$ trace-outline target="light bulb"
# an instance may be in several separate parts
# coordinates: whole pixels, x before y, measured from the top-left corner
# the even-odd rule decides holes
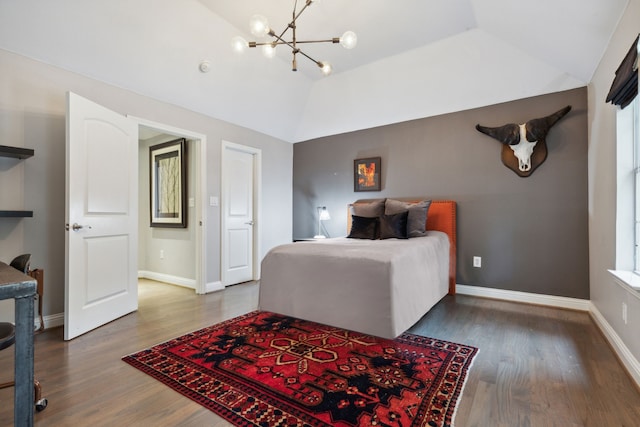
[[[234,36],[231,41],[231,45],[234,51],[238,53],[243,53],[248,46],[248,42],[245,39],[240,36]]]
[[[340,43],[343,47],[347,49],[351,49],[355,47],[357,44],[357,35],[352,31],[346,31],[340,38]]]
[[[321,62],[320,63],[321,70],[323,74],[323,75],[327,76],[331,74],[332,72],[332,65],[329,63],[325,61]]]
[[[267,18],[261,15],[256,14],[251,17],[250,22],[250,29],[251,33],[257,37],[263,37],[267,35],[270,30]]]
[[[264,56],[268,58],[272,58],[275,56],[276,52],[276,45],[267,44],[262,46],[262,51]]]

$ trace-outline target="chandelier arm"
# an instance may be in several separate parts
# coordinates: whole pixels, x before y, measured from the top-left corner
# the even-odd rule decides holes
[[[301,44],[320,43],[339,43],[340,39],[338,38],[331,38],[333,39],[319,40],[302,41],[298,40],[296,42],[297,44]]]
[[[293,12],[292,14],[293,18],[292,20],[282,32],[279,37],[274,34],[271,35],[277,38],[281,39],[286,33],[290,28],[295,30],[296,25],[296,21],[299,17],[306,9],[312,2],[310,0],[306,0],[305,4],[301,10],[296,14],[297,2],[297,0],[296,0],[294,4]],[[295,35],[294,38],[295,40]]]
[[[281,37],[274,34],[271,35],[279,41],[275,43],[278,44],[285,44],[289,46],[292,50],[295,50],[296,49],[295,44],[296,43],[295,39],[295,37],[293,42],[290,42],[283,39]],[[264,44],[273,44],[273,42],[269,43],[268,42],[266,43],[261,43]]]
[[[316,65],[321,66],[320,62],[314,59],[298,48],[294,47],[291,43],[285,40],[281,39],[276,44],[280,45],[284,44],[288,46],[292,49],[294,64],[295,62],[295,56],[298,52],[301,54],[316,64]],[[273,42],[249,42],[249,47],[254,47],[268,45],[273,45]],[[327,40],[323,41],[316,41],[296,42],[299,43],[306,43],[329,42],[334,42],[331,40]],[[277,38],[277,36],[273,36]]]
[[[284,40],[280,41],[272,42],[253,42],[255,41],[248,42],[249,47],[254,47],[268,45],[287,45],[293,49],[292,43]],[[339,43],[339,38],[335,38],[331,39],[324,40],[302,41],[296,41],[297,44],[325,43]],[[277,38],[276,36],[273,37]]]
[[[299,17],[306,9],[311,3],[311,1],[307,0],[301,10],[296,14],[295,10],[296,6],[294,4],[294,12],[292,24],[295,24],[295,22]]]
[[[282,38],[287,32],[290,28],[294,28],[290,26],[287,26],[282,32],[280,35],[281,36],[278,36],[272,31],[268,34],[278,39],[282,39]]]
[[[321,67],[321,62],[314,59],[301,50],[299,49],[296,50],[298,51],[294,53],[299,53],[306,57],[308,59],[313,62],[317,65]]]

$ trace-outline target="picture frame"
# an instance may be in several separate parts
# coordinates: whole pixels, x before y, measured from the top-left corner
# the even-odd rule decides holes
[[[354,159],[354,192],[375,191],[381,191],[381,157],[372,157],[370,158]]]
[[[184,138],[174,140],[149,147],[150,195],[150,227],[187,228],[187,200],[186,195],[187,181],[186,141]]]

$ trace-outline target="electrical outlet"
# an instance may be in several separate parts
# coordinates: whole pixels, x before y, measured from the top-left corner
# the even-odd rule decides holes
[[[480,268],[481,268],[482,262],[482,261],[481,257],[477,256],[474,256],[473,259],[473,267]]]
[[[160,259],[164,259],[164,250],[160,250]]]
[[[626,326],[627,322],[627,306],[625,302],[622,302],[622,318]]]

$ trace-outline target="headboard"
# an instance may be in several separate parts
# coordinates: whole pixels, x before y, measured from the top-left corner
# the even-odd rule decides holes
[[[450,244],[449,288],[449,295],[455,295],[456,285],[456,253],[457,251],[456,202],[449,200],[433,200],[428,211],[426,229],[444,232],[449,236]],[[361,199],[356,201],[348,206],[347,227],[347,234],[351,227],[351,207],[356,204],[361,203],[369,203],[380,199]],[[393,199],[409,202],[416,202],[426,199],[404,198],[395,198]]]

